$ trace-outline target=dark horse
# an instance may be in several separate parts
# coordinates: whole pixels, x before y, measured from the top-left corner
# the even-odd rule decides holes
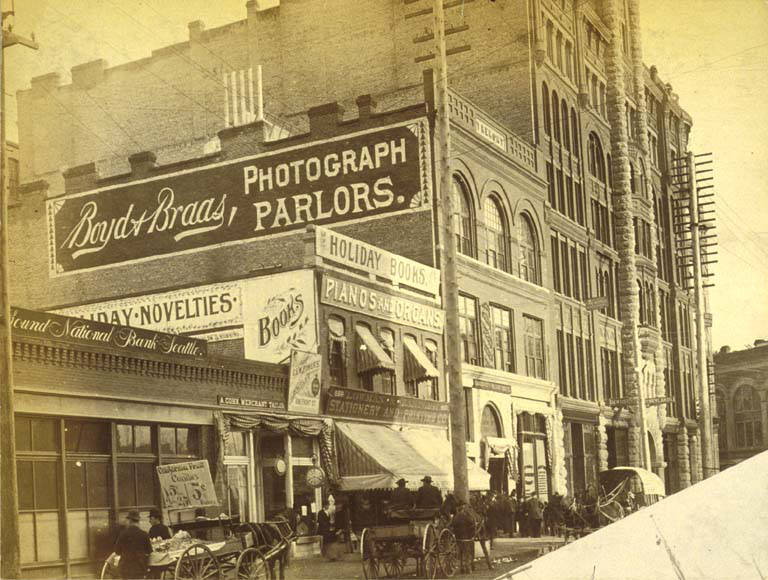
[[[490,557],[487,543],[489,539],[489,535],[486,524],[487,518],[487,508],[480,497],[472,497],[472,504],[462,504],[455,498],[453,494],[447,494],[445,499],[440,509],[440,515],[442,524],[447,527],[451,527],[451,521],[459,509],[465,510],[474,522],[475,526],[474,540],[479,542],[485,558],[489,570],[494,568],[492,561]],[[470,566],[474,571],[474,564]]]

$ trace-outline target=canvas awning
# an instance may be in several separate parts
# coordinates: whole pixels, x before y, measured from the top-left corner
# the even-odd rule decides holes
[[[505,438],[486,436],[484,439],[488,449],[492,455],[505,455],[507,452],[516,447],[515,441]]]
[[[601,472],[600,477],[601,481],[606,480],[616,481],[620,478],[624,478],[630,475],[636,475],[640,480],[643,486],[643,493],[647,495],[652,495],[665,496],[665,485],[659,476],[652,472],[641,468],[624,466],[620,466]]]
[[[397,480],[404,478],[411,489],[421,486],[420,480],[426,475],[430,475],[435,485],[444,490],[453,490],[453,478],[450,441],[425,429],[410,429],[402,431],[382,425],[337,422],[337,449],[339,464],[341,489],[347,491],[386,488],[395,488]],[[468,459],[468,477],[470,490],[489,490],[490,475]]]
[[[420,381],[439,377],[438,371],[427,355],[418,345],[413,337],[407,335],[403,337],[403,343],[405,347],[404,366],[404,381]]]
[[[358,325],[355,329],[360,342],[357,351],[359,373],[373,371],[389,370],[394,371],[395,367],[394,362],[386,352],[367,327]]]

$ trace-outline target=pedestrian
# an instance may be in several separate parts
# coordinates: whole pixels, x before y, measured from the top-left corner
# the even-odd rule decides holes
[[[529,537],[528,514],[528,504],[523,494],[520,494],[520,499],[517,506],[518,510],[517,515],[517,520],[519,524],[521,537]]]
[[[504,502],[504,524],[505,530],[509,538],[513,538],[516,531],[516,517],[517,503],[514,496],[514,492],[513,492],[503,498]]]
[[[152,508],[149,513],[149,519],[151,526],[148,533],[150,539],[160,538],[164,540],[172,538],[171,530],[162,522],[162,512],[156,508]]]
[[[542,515],[542,507],[540,502],[536,495],[532,495],[527,503],[528,507],[528,523],[531,537],[538,538],[541,536]]]
[[[422,478],[422,485],[417,492],[416,501],[416,508],[439,508],[442,504],[442,495],[439,489],[432,485],[432,480],[431,476],[427,475]]]
[[[465,573],[474,572],[474,550],[475,520],[472,516],[466,502],[460,501],[457,504],[457,511],[451,522],[452,530],[457,540],[459,551],[460,573]]]
[[[125,517],[125,526],[117,537],[110,560],[114,561],[116,556],[120,556],[118,567],[121,578],[128,580],[142,579],[146,577],[148,570],[149,556],[152,551],[152,546],[148,534],[139,528],[140,515],[137,510],[130,510]]]
[[[336,539],[336,532],[333,517],[333,513],[331,509],[329,501],[327,499],[323,501],[323,506],[317,517],[317,534],[321,536],[322,540],[322,554],[330,561],[335,561],[337,558],[333,545]]]
[[[392,491],[390,501],[391,509],[396,510],[409,509],[413,507],[413,496],[410,490],[406,486],[407,481],[403,478],[400,478],[397,482],[397,488]]]

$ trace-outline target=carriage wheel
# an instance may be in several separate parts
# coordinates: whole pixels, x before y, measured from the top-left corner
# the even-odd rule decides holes
[[[406,553],[401,543],[394,543],[392,546],[392,551],[382,562],[386,576],[390,578],[402,578],[406,562]]]
[[[458,545],[455,537],[451,530],[447,529],[443,529],[438,538],[438,550],[439,564],[442,577],[451,577],[455,574],[459,557]]]
[[[235,567],[235,580],[270,580],[269,568],[265,559],[257,549],[252,547],[245,550],[238,556]]]
[[[118,579],[122,577],[121,576],[117,567],[113,566],[110,559],[106,559],[101,569],[99,576],[100,580]]]
[[[174,576],[174,580],[207,580],[212,579],[223,580],[220,564],[209,548],[203,544],[194,544],[188,548],[182,553],[177,562],[175,567]]]
[[[435,527],[430,523],[425,527],[422,544],[422,556],[424,577],[430,580],[436,578],[439,566],[438,539]]]
[[[364,576],[367,580],[374,580],[379,578],[379,565],[380,563],[375,543],[375,532],[366,528],[362,531],[360,542],[360,547],[362,559],[362,565]]]

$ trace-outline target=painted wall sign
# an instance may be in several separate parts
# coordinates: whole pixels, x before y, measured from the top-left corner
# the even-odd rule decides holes
[[[207,356],[207,343],[202,340],[170,334],[72,317],[52,313],[35,311],[11,307],[11,320],[12,333],[42,338],[59,339],[86,345],[111,347],[133,352],[166,354],[186,356],[197,358]]]
[[[448,426],[448,407],[447,403],[408,397],[403,397],[353,389],[331,388],[328,390],[325,408],[328,415],[367,419],[372,419],[397,423],[411,423],[440,426]]]
[[[321,355],[317,353],[293,350],[291,356],[288,394],[287,407],[288,411],[318,414],[320,410],[321,370]]]
[[[208,461],[203,459],[195,461],[157,466],[156,468],[159,480],[163,502],[163,508],[171,510],[185,509],[196,507],[217,506],[218,502],[211,476]]]
[[[242,327],[242,303],[240,282],[229,282],[153,294],[55,310],[59,314],[114,324],[126,325],[169,333],[180,334],[205,332],[208,340],[222,339],[213,331],[226,328],[226,337],[230,339],[233,330],[242,338],[242,328],[232,329],[233,326]]]
[[[355,283],[324,275],[322,283],[321,302],[330,305],[428,331],[440,334],[443,330],[444,320],[444,311],[437,308],[404,298],[392,295],[381,290],[363,286]]]
[[[278,401],[262,399],[257,399],[234,396],[217,395],[217,403],[219,406],[252,408],[258,409],[283,410],[287,409],[283,401]]]
[[[473,387],[481,389],[506,394],[510,394],[512,389],[511,385],[494,382],[475,378],[473,381]]]
[[[50,272],[54,276],[264,237],[303,228],[308,224],[328,224],[429,207],[431,198],[431,177],[429,135],[426,118],[253,156],[51,199],[47,202]]]
[[[440,274],[439,270],[409,259],[383,250],[375,246],[338,233],[327,228],[317,227],[316,249],[317,255],[326,259],[373,274],[399,285],[403,285],[435,295],[439,294]]]
[[[292,350],[317,351],[317,323],[314,272],[310,270],[300,270],[256,278],[243,282],[243,312],[245,357],[252,360],[276,363],[287,362]]]

